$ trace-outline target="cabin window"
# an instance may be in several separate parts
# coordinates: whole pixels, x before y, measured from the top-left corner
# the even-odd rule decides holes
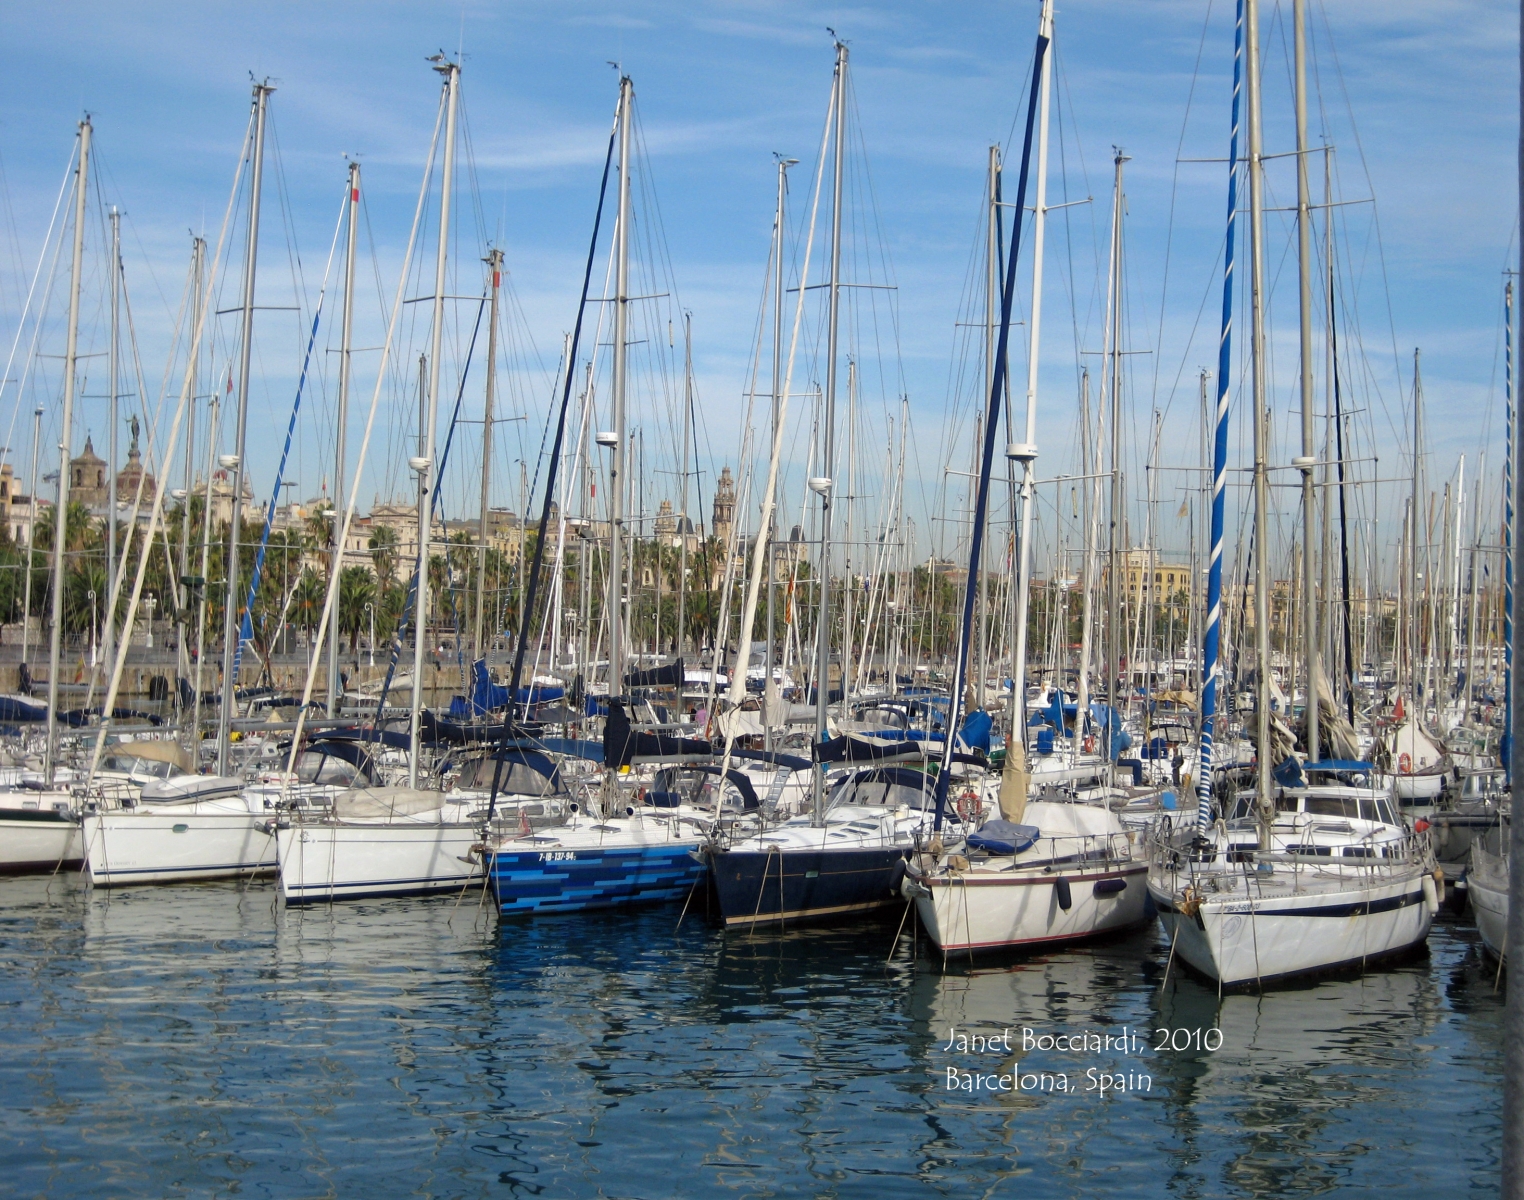
[[[1306,802],[1306,811],[1313,815],[1340,817],[1370,821],[1379,821],[1383,819],[1378,813],[1377,802],[1371,797],[1333,796],[1335,797],[1309,797]]]
[[[498,795],[545,796],[555,792],[551,779],[523,762],[505,761],[500,764],[489,758],[482,758],[466,764],[461,770],[456,787],[465,790],[490,790],[495,767],[498,772]]]

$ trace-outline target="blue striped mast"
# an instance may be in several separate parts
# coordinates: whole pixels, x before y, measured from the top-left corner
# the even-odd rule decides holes
[[[1231,342],[1239,156],[1240,105],[1243,51],[1243,0],[1239,0],[1236,9],[1224,277],[1217,382],[1216,421],[1213,448],[1211,520],[1206,629],[1205,634],[1197,796],[1198,801],[1197,824],[1204,831],[1212,825],[1212,754],[1218,689],[1222,606],[1222,566],[1224,547],[1225,497],[1229,424],[1229,383],[1231,372]]]

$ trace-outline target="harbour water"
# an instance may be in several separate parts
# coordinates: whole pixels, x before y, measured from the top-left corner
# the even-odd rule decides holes
[[[1259,996],[1227,996],[1165,964],[1168,948],[1154,930],[1095,946],[991,966],[945,965],[892,920],[846,929],[729,934],[675,908],[500,923],[476,898],[362,902],[290,912],[276,903],[273,884],[211,885],[93,893],[64,878],[4,880],[0,1179],[14,1196],[943,1196],[1274,1197],[1379,1192],[1385,1197],[1496,1194],[1503,997],[1469,923],[1441,920],[1422,959],[1363,977]]]

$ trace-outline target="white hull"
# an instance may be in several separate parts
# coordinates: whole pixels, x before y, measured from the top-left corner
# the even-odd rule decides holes
[[[288,905],[364,896],[404,895],[457,890],[484,878],[480,856],[467,862],[481,834],[474,824],[401,822],[392,824],[296,824],[276,830],[281,892]]]
[[[1431,774],[1407,774],[1377,775],[1378,784],[1392,787],[1404,808],[1430,804],[1439,797],[1449,776],[1448,771]]]
[[[1490,847],[1479,842],[1472,845],[1471,868],[1467,875],[1467,890],[1478,931],[1487,950],[1506,963],[1507,952],[1506,948],[1509,907],[1509,864],[1507,859],[1493,853]],[[1496,844],[1497,834],[1488,839]],[[1501,836],[1509,836],[1505,827]]]
[[[1342,880],[1321,880],[1285,894],[1248,895],[1240,889],[1202,899],[1194,914],[1182,911],[1173,890],[1149,886],[1174,954],[1198,971],[1226,987],[1262,984],[1318,972],[1357,967],[1414,948],[1426,939],[1434,916],[1424,874],[1417,870],[1372,881],[1353,871]]]
[[[84,821],[85,863],[92,885],[99,887],[240,877],[274,873],[277,863],[274,839],[266,829],[267,816],[246,811],[229,811],[229,805],[207,812],[207,806],[194,804],[153,809],[142,808],[85,815]]]
[[[1146,866],[1141,863],[1083,869],[1063,875],[1070,889],[1071,904],[1067,912],[1061,905],[1054,873],[1014,871],[999,873],[968,872],[927,877],[907,874],[904,890],[915,897],[918,916],[933,942],[945,952],[1025,948],[1069,942],[1139,926],[1146,920]],[[1123,890],[1111,892],[1114,881],[1122,881]]]
[[[1495,888],[1470,876],[1468,880],[1468,892],[1477,926],[1485,947],[1495,956],[1506,961],[1506,937],[1509,903],[1507,890]]]
[[[14,811],[0,809],[0,874],[15,874],[49,872],[56,869],[78,867],[83,857],[80,823],[76,818],[65,814],[43,813],[21,815]]]

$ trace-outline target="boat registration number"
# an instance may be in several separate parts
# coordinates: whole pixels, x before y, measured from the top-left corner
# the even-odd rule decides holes
[[[539,856],[541,862],[569,861],[575,859],[576,856],[574,851],[563,851],[549,851],[541,852]]]

